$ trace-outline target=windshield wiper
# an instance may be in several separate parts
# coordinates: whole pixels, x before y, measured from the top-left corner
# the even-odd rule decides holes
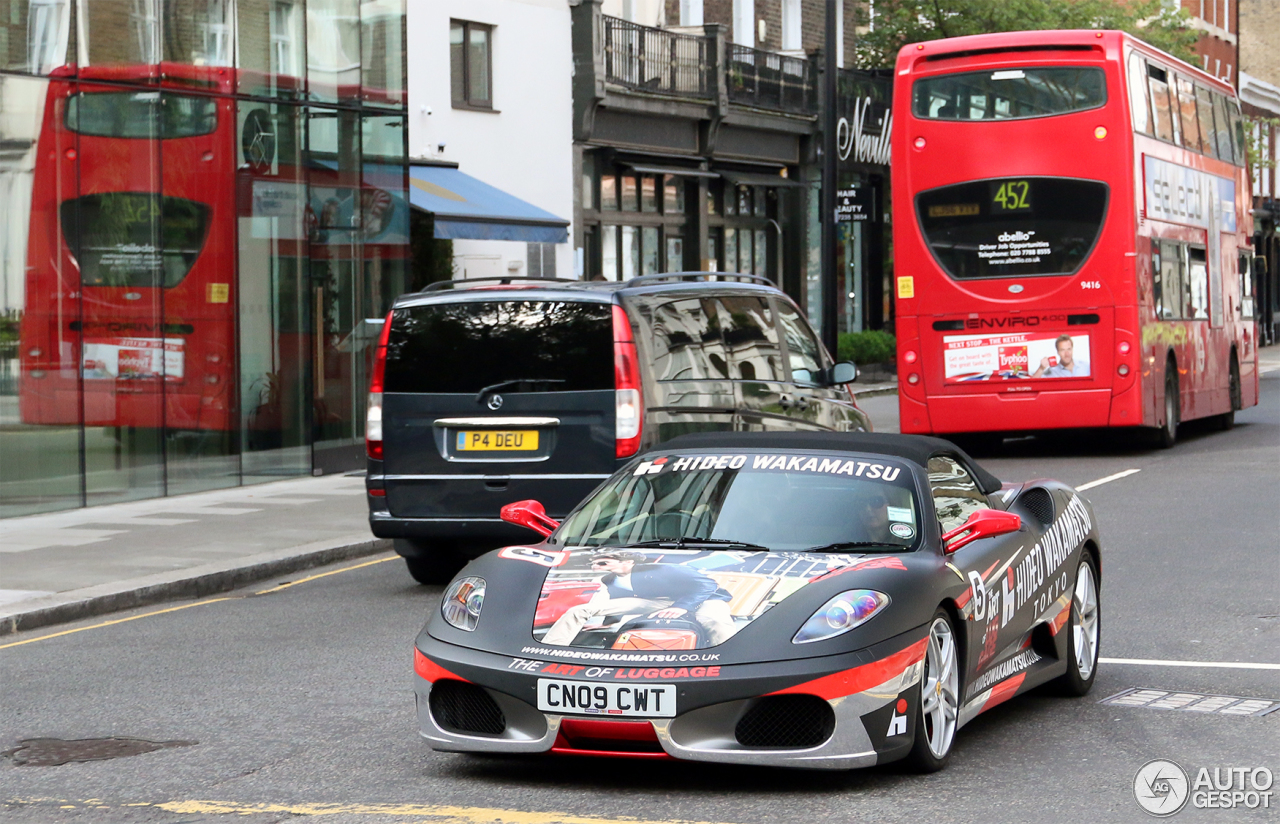
[[[878,547],[896,550],[906,550],[910,547],[881,541],[849,541],[847,542],[836,542],[831,544],[808,547],[800,551],[807,552],[830,552],[845,549]]]
[[[523,384],[537,385],[546,384],[559,384],[567,382],[562,379],[556,379],[526,378],[524,379],[512,379],[503,381],[483,387],[476,395],[476,399],[477,403],[482,402],[487,395],[498,390]]]
[[[680,537],[678,538],[667,538],[650,540],[627,544],[632,547],[661,546],[669,546],[680,547],[705,545],[728,546],[764,550],[768,550],[768,547],[754,543],[731,539],[703,538],[692,538]]]

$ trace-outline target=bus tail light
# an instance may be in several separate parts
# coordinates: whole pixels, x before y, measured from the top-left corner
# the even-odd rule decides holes
[[[918,373],[913,373],[909,374],[907,378],[907,382],[913,386],[919,383],[920,377]]]
[[[630,321],[624,309],[618,305],[613,305],[612,310],[614,346],[616,413],[616,457],[623,458],[633,456],[640,448],[643,417],[643,409],[637,350],[632,333]]]
[[[913,364],[917,362],[918,357],[917,353],[913,350],[909,350],[904,353],[903,357],[904,361],[908,364]]]
[[[1131,350],[1131,344],[1127,341],[1121,341],[1118,347],[1118,350],[1121,355],[1127,355]]]
[[[1117,371],[1120,376],[1126,376],[1130,373],[1130,369],[1129,365],[1125,363],[1122,363],[1118,366]]]
[[[376,349],[367,406],[366,421],[366,449],[369,459],[383,460],[382,405],[385,371],[386,352],[393,312],[389,312],[384,322]]]

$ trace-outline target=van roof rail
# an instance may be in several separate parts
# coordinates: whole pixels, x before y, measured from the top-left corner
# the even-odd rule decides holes
[[[698,282],[716,281],[758,283],[776,288],[776,284],[771,280],[765,277],[753,274],[718,272],[677,272],[642,275],[635,277],[626,282],[625,286],[630,287],[663,282],[679,282],[683,281]]]
[[[455,279],[431,283],[421,290],[421,292],[439,291],[448,288],[468,287],[474,284],[489,283],[496,283],[500,285],[505,285],[515,282],[552,283],[582,283],[579,280],[562,278],[549,278],[522,276],[495,276],[489,277]]]

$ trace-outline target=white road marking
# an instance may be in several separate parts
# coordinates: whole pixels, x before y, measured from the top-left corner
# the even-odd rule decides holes
[[[1076,487],[1076,491],[1082,491],[1096,487],[1140,472],[1141,470],[1135,468],[1116,473],[1084,484]]]
[[[1110,658],[1100,657],[1098,662],[1106,664],[1177,667],[1210,668],[1254,669],[1263,670],[1280,670],[1280,664],[1240,662],[1220,662],[1186,661],[1151,659],[1140,659]]]

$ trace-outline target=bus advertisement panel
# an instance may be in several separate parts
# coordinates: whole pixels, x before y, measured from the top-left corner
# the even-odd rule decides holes
[[[1125,427],[1146,429],[1163,447],[1173,444],[1180,421],[1215,416],[1224,427],[1233,424],[1235,411],[1257,403],[1256,343],[1244,134],[1232,87],[1119,31],[1036,31],[946,39],[907,46],[899,52],[894,90],[893,179],[895,300],[901,431],[926,434],[1011,433],[1063,428]]]

